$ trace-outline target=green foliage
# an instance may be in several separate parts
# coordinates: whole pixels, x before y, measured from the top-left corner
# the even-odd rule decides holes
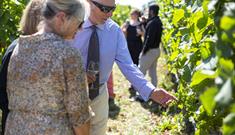
[[[178,10],[174,10],[173,19],[172,23],[176,26],[178,26],[178,22],[184,17],[184,10],[182,9],[176,9]]]
[[[204,80],[209,78],[210,79],[214,79],[217,75],[217,73],[213,71],[209,70],[199,70],[195,72],[192,78],[192,81],[190,85],[191,87],[195,87],[194,86],[199,84]]]
[[[169,70],[177,76],[179,81],[178,90],[176,94],[179,98],[178,107],[181,111],[179,117],[182,117],[181,112],[185,119],[190,121],[194,126],[190,133],[194,132],[196,134],[215,134],[222,131],[225,134],[234,134],[234,113],[230,108],[235,105],[235,94],[234,90],[235,86],[235,72],[234,68],[235,58],[235,8],[235,2],[231,0],[217,0],[213,1],[205,0],[177,1],[163,0],[160,2],[161,12],[161,17],[164,21],[165,30],[162,41],[168,57],[168,64]],[[188,128],[186,124],[185,132]]]
[[[117,5],[117,6],[113,14],[112,19],[120,25],[121,25],[128,19],[131,9],[131,8],[132,7],[128,6]]]
[[[162,0],[158,2],[161,8],[161,17],[164,23],[164,33],[162,41],[168,57],[168,66],[170,71],[177,76],[179,85],[178,86],[176,95],[179,100],[177,104],[178,114],[175,114],[171,120],[165,118],[163,122],[159,124],[161,132],[167,130],[171,130],[172,134],[184,132],[198,134],[216,134],[221,132],[226,135],[230,135],[235,134],[235,75],[235,16],[235,2],[232,0],[192,0],[188,1],[174,0]],[[18,35],[17,29],[22,12],[28,0],[3,0],[0,4],[0,60],[6,48]],[[112,17],[120,26],[128,19],[131,8],[127,6],[120,6],[118,5]],[[189,130],[189,123],[192,123]]]
[[[223,127],[223,131],[224,135],[230,135],[235,134],[235,127],[234,129],[235,125],[235,113],[232,113],[227,116],[226,117],[223,122],[224,123]]]
[[[17,30],[18,26],[21,16],[23,10],[28,0],[2,0],[0,4],[0,27],[0,61],[2,58],[2,56],[5,51],[5,50],[10,43],[15,39],[17,38],[18,34],[19,34]]]
[[[203,108],[204,107],[208,114],[208,115],[212,116],[214,108],[216,104],[215,100],[214,102],[214,97],[217,93],[217,91],[218,91],[216,87],[211,87],[213,88],[208,88],[200,97],[200,101],[201,99],[203,106],[204,104]]]

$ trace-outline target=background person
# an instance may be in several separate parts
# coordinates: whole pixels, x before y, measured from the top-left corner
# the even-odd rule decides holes
[[[86,75],[82,66],[82,62],[78,52],[63,39],[72,39],[84,17],[84,5],[82,1],[74,0],[47,0],[44,5],[42,13],[44,18],[43,23],[40,27],[39,32],[32,35],[24,36],[23,35],[19,37],[18,43],[13,52],[9,63],[7,81],[7,91],[9,102],[9,108],[10,112],[7,118],[6,130],[5,134],[8,135],[39,134],[62,135],[70,135],[74,134],[85,135],[89,134],[89,127],[88,122],[91,116],[88,103],[88,99]]]
[[[140,21],[139,22],[139,18],[141,14],[139,10],[135,9],[136,10],[132,10],[130,14],[130,21],[125,22],[123,26],[122,25],[122,30],[124,33],[125,34],[128,48],[129,51],[133,62],[137,67],[139,64],[139,56],[142,49],[143,48],[142,37],[144,33],[144,27]],[[136,94],[136,89],[135,91],[132,85],[129,89],[130,94],[131,96],[129,97],[134,97]]]
[[[158,15],[159,10],[159,6],[157,5],[151,5],[149,8],[149,18],[146,26],[146,30],[144,38],[144,45],[143,50],[140,56],[140,63],[139,67],[142,73],[145,75],[147,70],[149,71],[149,76],[150,74],[152,84],[156,87],[157,85],[157,61],[160,56],[160,48],[159,48],[161,40],[162,32],[163,28],[162,27],[162,23]]]
[[[128,21],[122,26],[122,30],[126,36],[127,43],[128,49],[129,51],[134,64],[136,64],[138,67],[139,59],[139,55],[141,51],[143,46],[142,44],[142,40],[141,38],[144,34],[144,28],[142,24],[139,20],[140,14],[141,14],[139,10],[133,10],[130,15],[130,21]]]

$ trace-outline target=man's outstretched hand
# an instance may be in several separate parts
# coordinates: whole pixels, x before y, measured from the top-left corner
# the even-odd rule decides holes
[[[164,107],[167,107],[171,102],[175,100],[177,101],[177,98],[176,97],[165,90],[161,88],[156,88],[152,93],[150,97],[152,100],[160,104]]]

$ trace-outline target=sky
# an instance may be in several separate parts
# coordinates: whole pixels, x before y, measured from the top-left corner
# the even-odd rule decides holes
[[[143,9],[142,8],[143,5],[148,3],[149,2],[154,0],[116,0],[116,4],[125,5],[129,5],[135,7],[139,9]]]

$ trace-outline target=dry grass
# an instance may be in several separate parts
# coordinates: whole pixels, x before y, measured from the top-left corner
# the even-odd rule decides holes
[[[114,79],[114,90],[116,94],[115,103],[117,105],[111,105],[110,118],[108,122],[108,130],[107,134],[110,135],[146,135],[167,134],[165,133],[160,133],[160,129],[157,129],[157,125],[161,120],[162,114],[162,109],[157,104],[152,102],[152,101],[145,103],[141,103],[136,101],[130,100],[129,96],[130,96],[128,89],[130,85],[129,83],[122,74],[118,68],[115,64],[113,69]],[[158,68],[159,84],[163,84],[162,83],[165,79],[167,72],[167,67],[165,63],[165,59],[161,56],[158,61]],[[149,80],[150,80],[148,76],[147,78]]]

